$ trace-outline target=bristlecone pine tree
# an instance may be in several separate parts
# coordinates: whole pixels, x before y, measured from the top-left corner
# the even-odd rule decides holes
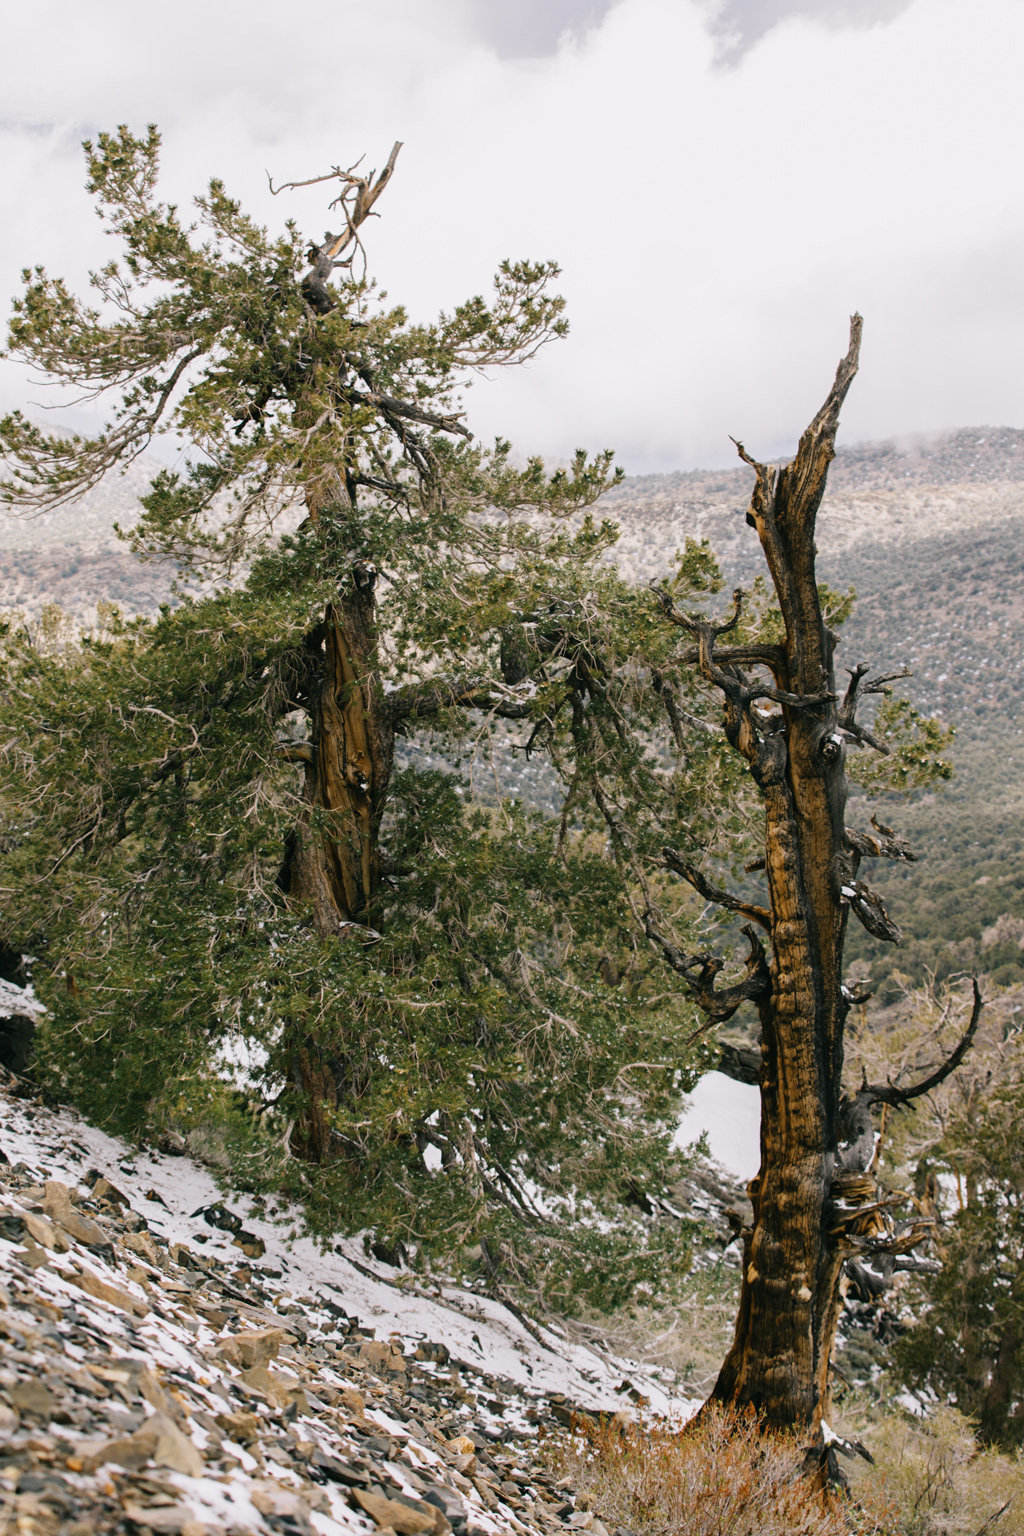
[[[193,593],[153,624],[111,617],[80,645],[12,623],[3,648],[5,944],[32,950],[51,1019],[40,1035],[39,1071],[94,1114],[136,1134],[190,1112],[242,1051],[248,1104],[266,1133],[248,1146],[252,1177],[284,1180],[326,1230],[375,1226],[385,1241],[475,1247],[489,1275],[515,1265],[516,1232],[529,1231],[550,1292],[567,1298],[588,1262],[551,1213],[606,1209],[592,1227],[615,1252],[589,1267],[617,1295],[686,1234],[680,1223],[649,1239],[629,1191],[660,1181],[670,1160],[670,1105],[697,1065],[689,999],[638,972],[622,990],[593,985],[603,956],[627,943],[622,878],[585,831],[511,809],[469,811],[452,775],[394,766],[399,739],[426,725],[458,742],[508,720],[532,730],[575,666],[573,624],[587,593],[617,588],[620,626],[648,624],[643,601],[622,592],[602,556],[615,535],[584,512],[614,476],[607,453],[549,476],[538,460],[513,468],[507,444],[479,447],[457,412],[456,391],[471,371],[523,361],[565,330],[551,264],[505,263],[490,305],[477,297],[430,325],[412,324],[361,275],[363,225],[394,172],[399,145],[378,177],[337,170],[339,231],[308,252],[294,227],[272,239],[215,182],[198,202],[199,232],[155,198],[159,139],[120,131],[86,147],[90,188],[123,254],[92,278],[102,308],[89,308],[41,269],[29,272],[11,324],[10,351],[54,380],[116,397],[111,424],[93,438],[47,434],[18,413],[2,421],[7,504],[29,514],[71,500],[170,431],[189,448],[184,473],[158,473],[129,537],[142,556],[174,560]]]
[[[900,932],[859,872],[862,858],[914,858],[905,841],[876,821],[870,831],[847,827],[847,753],[851,747],[889,753],[885,741],[856,717],[865,696],[886,691],[893,676],[869,679],[867,665],[855,665],[843,695],[837,692],[833,657],[839,636],[829,627],[815,571],[815,529],[843,402],[857,370],[862,320],[853,317],[849,347],[825,403],[801,438],[796,457],[783,469],[755,462],[739,445],[740,455],[757,474],[747,521],[757,532],[773,584],[781,623],[777,636],[726,641],[740,624],[745,594],[736,592],[733,613],[721,622],[681,610],[670,588],[657,589],[663,615],[696,641],[674,661],[693,664],[721,698],[727,742],[747,765],[764,812],[764,856],[747,870],[763,869],[768,889],[761,900],[740,899],[713,885],[696,865],[670,846],[663,850],[664,863],[708,900],[746,918],[749,952],[744,979],[730,987],[715,985],[723,964],[708,953],[688,957],[663,938],[653,904],[643,914],[646,931],[678,974],[691,979],[695,999],[710,1017],[723,1022],[746,1000],[755,1004],[760,1022],[761,1167],[750,1188],[754,1224],[744,1235],[744,1269],[736,1335],[712,1399],[755,1406],[769,1424],[807,1429],[820,1441],[830,1413],[830,1364],[840,1306],[839,1282],[844,1263],[857,1259],[891,1267],[893,1256],[908,1252],[927,1236],[927,1223],[895,1223],[872,1172],[875,1143],[870,1113],[873,1104],[905,1105],[942,1081],[961,1061],[977,1027],[981,1004],[976,982],[970,1024],[956,1051],[926,1081],[912,1086],[870,1085],[843,1097],[844,1024],[851,1007],[865,995],[843,985],[843,940],[851,911],[875,938],[899,942]],[[942,745],[933,724],[919,721],[919,744]],[[918,762],[927,777],[927,751]]]

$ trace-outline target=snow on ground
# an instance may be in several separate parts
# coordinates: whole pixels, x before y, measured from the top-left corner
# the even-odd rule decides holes
[[[45,1014],[45,1007],[36,997],[31,987],[23,988],[0,977],[0,1019],[18,1016],[29,1016]]]
[[[622,1406],[615,1390],[626,1374],[648,1400],[653,1413],[686,1417],[700,1404],[672,1397],[655,1373],[633,1361],[610,1357],[561,1338],[549,1328],[537,1327],[540,1343],[507,1308],[491,1298],[372,1262],[354,1240],[340,1244],[324,1253],[313,1240],[296,1235],[295,1212],[290,1223],[269,1220],[243,1196],[228,1202],[267,1247],[257,1267],[271,1275],[280,1271],[280,1290],[334,1301],[383,1339],[398,1333],[413,1344],[422,1339],[441,1342],[469,1364],[516,1382],[530,1394],[558,1392],[582,1406],[606,1409]],[[144,1216],[151,1229],[171,1243],[202,1244],[201,1252],[233,1265],[240,1261],[231,1233],[212,1231],[195,1212],[224,1198],[211,1172],[189,1157],[137,1151],[85,1123],[70,1110],[53,1111],[5,1096],[0,1097],[0,1147],[11,1163],[23,1162],[43,1179],[59,1180],[74,1189],[88,1170],[97,1169],[126,1195],[132,1207]]]
[[[680,1147],[689,1145],[706,1133],[710,1157],[735,1178],[747,1182],[757,1174],[760,1163],[760,1110],[759,1091],[756,1086],[741,1083],[714,1070],[701,1079],[689,1096],[673,1143]]]

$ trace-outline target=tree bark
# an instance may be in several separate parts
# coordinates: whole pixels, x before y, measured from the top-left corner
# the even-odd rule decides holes
[[[832,638],[825,626],[815,580],[814,524],[834,446],[839,407],[856,369],[860,322],[853,322],[850,348],[825,407],[804,437],[794,464],[778,473],[760,467],[751,510],[780,602],[787,633],[774,684],[801,702],[782,704],[782,720],[748,755],[764,801],[771,946],[770,994],[761,1000],[761,1168],[751,1187],[755,1221],[747,1243],[737,1334],[712,1396],[755,1406],[771,1425],[805,1427],[815,1435],[830,1411],[828,1375],[839,1310],[838,1279],[848,1248],[827,1233],[831,1183],[837,1167],[845,1004],[842,987],[842,955],[848,908],[840,891],[849,878],[843,839],[847,790],[844,746],[837,730]]]
[[[726,736],[747,761],[764,800],[770,953],[769,982],[755,994],[761,1025],[761,1164],[750,1188],[754,1219],[746,1240],[737,1330],[712,1398],[755,1407],[769,1426],[808,1431],[822,1449],[822,1425],[831,1414],[830,1364],[841,1305],[839,1278],[846,1259],[867,1254],[893,1269],[893,1254],[910,1251],[928,1229],[918,1222],[898,1233],[872,1174],[875,1142],[868,1111],[873,1103],[905,1104],[950,1075],[972,1042],[983,1005],[976,981],[970,1025],[956,1050],[930,1077],[913,1087],[867,1086],[848,1100],[842,1096],[843,1036],[848,1009],[863,998],[843,985],[842,966],[846,926],[851,911],[874,936],[898,942],[900,935],[874,891],[857,878],[861,856],[913,859],[906,841],[876,821],[874,836],[845,828],[847,740],[888,750],[855,721],[860,695],[881,690],[890,677],[865,683],[866,666],[854,667],[843,699],[837,696],[833,663],[836,639],[825,623],[816,581],[814,532],[842,404],[857,369],[861,321],[853,316],[849,348],[825,404],[802,437],[794,462],[780,470],[756,463],[738,448],[757,476],[748,520],[758,533],[781,609],[786,639],[777,647],[717,649],[717,639],[738,622],[743,594],[736,593],[734,618],[723,624],[677,613],[667,593],[660,594],[668,615],[696,635],[701,669],[725,694]],[[753,661],[771,670],[774,685],[748,682],[741,667]],[[780,707],[769,716],[752,706],[766,698]],[[738,904],[724,892],[711,897],[734,909]]]
[[[381,886],[382,860],[379,838],[392,775],[397,731],[410,719],[429,717],[447,708],[485,708],[512,720],[529,716],[532,704],[490,680],[437,677],[384,694],[379,672],[374,568],[357,561],[351,571],[351,588],[326,610],[321,633],[310,638],[316,656],[309,699],[310,740],[289,753],[303,762],[303,808],[288,851],[282,882],[292,903],[309,911],[317,933],[324,939],[340,936],[355,943],[377,942],[381,920],[373,908]],[[289,1139],[292,1152],[305,1160],[323,1164],[339,1154],[330,1129],[330,1113],[344,1095],[355,1093],[343,1045],[305,1033],[295,1040],[291,1054],[293,1078],[302,1106]]]
[[[354,590],[327,609],[324,619],[320,676],[310,704],[311,738],[309,755],[304,755],[303,811],[290,864],[289,893],[297,902],[309,904],[320,936],[342,933],[349,925],[363,924],[380,884],[379,832],[394,760],[394,726],[384,701],[377,669],[374,584],[373,573],[356,566]]]
[[[310,741],[302,749],[304,806],[289,854],[286,883],[291,901],[308,908],[320,937],[347,936],[358,942],[372,942],[380,936],[372,924],[372,904],[381,884],[379,835],[393,765],[395,732],[378,676],[374,572],[358,563],[352,572],[352,588],[325,611],[317,676],[309,703]],[[304,1033],[292,1049],[292,1072],[302,1103],[289,1140],[292,1153],[306,1161],[325,1164],[335,1157],[329,1118],[345,1090],[345,1051],[337,1043]]]
[[[768,1425],[809,1431],[817,1439],[830,1410],[829,1365],[838,1320],[840,1270],[851,1252],[850,1229],[869,1230],[873,1216],[858,1222],[848,1216],[839,1136],[844,1022],[850,1003],[842,985],[843,944],[859,856],[844,840],[846,798],[845,735],[833,672],[834,637],[825,624],[815,576],[814,525],[833,451],[840,407],[857,369],[861,319],[853,317],[849,349],[825,404],[803,436],[795,460],[782,470],[759,464],[738,449],[758,474],[748,520],[757,530],[782,611],[786,639],[777,646],[718,648],[718,639],[737,624],[744,596],[737,592],[734,616],[724,624],[677,612],[668,593],[660,594],[667,616],[697,636],[700,669],[724,694],[726,732],[732,746],[746,758],[763,799],[771,958],[767,981],[755,995],[761,1026],[761,1165],[750,1187],[754,1223],[746,1237],[743,1278],[735,1339],[712,1394],[713,1399],[756,1407]],[[752,663],[770,668],[772,684],[749,681],[742,667]],[[873,1180],[861,1176],[857,1204],[872,1205]],[[762,699],[779,706],[776,714],[753,708]]]

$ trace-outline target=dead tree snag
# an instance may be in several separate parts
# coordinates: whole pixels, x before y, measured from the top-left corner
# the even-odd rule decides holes
[[[664,849],[664,863],[710,901],[750,918],[768,932],[770,961],[752,927],[747,929],[751,950],[742,982],[718,992],[713,983],[723,964],[708,954],[684,957],[661,937],[653,910],[647,913],[647,932],[672,967],[690,980],[695,1000],[713,1021],[727,1018],[745,999],[754,1002],[760,1019],[761,1167],[750,1187],[754,1218],[745,1240],[744,1273],[735,1339],[714,1390],[713,1399],[755,1406],[769,1425],[807,1430],[820,1443],[830,1409],[829,1367],[840,1308],[839,1278],[846,1260],[909,1251],[925,1234],[920,1224],[899,1231],[870,1171],[874,1147],[869,1110],[874,1103],[903,1104],[928,1088],[866,1087],[851,1100],[843,1100],[843,1024],[858,995],[842,984],[843,945],[850,912],[877,938],[898,942],[900,934],[876,893],[858,876],[862,857],[914,858],[904,839],[876,821],[870,834],[846,828],[847,744],[887,750],[857,718],[858,703],[893,678],[867,679],[868,667],[856,666],[843,696],[837,691],[833,660],[837,638],[826,623],[815,571],[815,523],[832,457],[841,406],[857,370],[862,320],[852,317],[849,346],[824,405],[804,433],[793,461],[782,469],[757,462],[738,444],[739,453],[757,474],[747,521],[757,530],[780,607],[786,636],[777,644],[727,644],[743,611],[744,593],[736,591],[731,615],[721,621],[679,610],[667,588],[655,589],[665,617],[695,641],[683,654],[722,695],[726,739],[746,761],[764,806],[767,895],[763,905],[739,900],[716,888],[675,849]],[[952,1071],[972,1039],[981,1005],[976,986],[972,1023],[960,1048],[928,1083]]]

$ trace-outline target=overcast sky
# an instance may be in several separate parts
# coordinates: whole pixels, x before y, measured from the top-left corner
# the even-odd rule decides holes
[[[293,11],[267,0],[180,0],[172,7],[145,7],[132,0],[47,0],[45,43],[33,7],[7,7],[0,281],[6,309],[23,265],[38,262],[76,282],[112,253],[86,198],[79,140],[107,126],[155,121],[164,129],[166,195],[183,202],[213,174],[268,222],[292,215],[317,238],[330,224],[324,187],[270,200],[264,179],[305,177],[360,156],[379,167],[396,137],[406,144],[368,239],[372,269],[418,318],[484,290],[502,256],[554,257],[562,266],[572,334],[532,364],[472,389],[470,424],[558,459],[579,446],[613,446],[630,472],[731,463],[730,433],[765,455],[789,451],[830,382],[855,307],[866,316],[862,369],[845,412],[846,441],[979,424],[1024,425],[1024,184],[1020,173],[1024,7],[1019,0],[331,0],[308,0]],[[7,407],[43,397],[11,362],[0,365],[0,402]]]

